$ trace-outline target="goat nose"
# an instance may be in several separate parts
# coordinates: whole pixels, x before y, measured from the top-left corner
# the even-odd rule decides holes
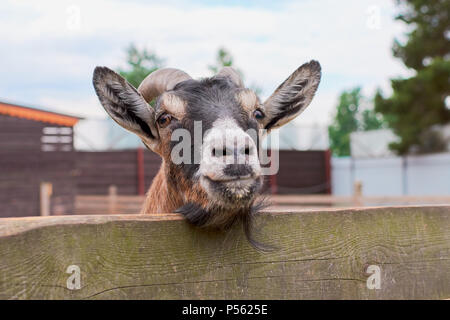
[[[212,148],[212,156],[217,157],[222,157],[227,156],[234,155],[234,150],[228,147],[224,146],[215,148],[217,147]]]

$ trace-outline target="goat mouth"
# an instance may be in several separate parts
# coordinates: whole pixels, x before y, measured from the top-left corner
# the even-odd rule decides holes
[[[234,203],[237,201],[238,203],[247,202],[253,200],[255,195],[259,189],[261,184],[260,177],[250,176],[232,178],[222,179],[212,179],[208,176],[204,176],[204,178],[208,183],[208,187],[207,189],[220,198],[227,201]]]
[[[222,183],[237,182],[241,181],[244,182],[255,180],[255,179],[256,178],[251,175],[247,175],[245,176],[239,176],[230,178],[226,178],[214,179],[210,177],[206,176],[204,177],[206,178],[210,181],[218,183]]]
[[[204,176],[205,179],[211,184],[219,184],[225,186],[244,187],[247,185],[253,184],[259,178],[258,176],[250,175],[247,175],[243,176],[230,177],[218,178],[212,178],[208,176]]]

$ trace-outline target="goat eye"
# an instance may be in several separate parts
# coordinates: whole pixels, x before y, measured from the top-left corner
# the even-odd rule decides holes
[[[172,120],[172,116],[168,114],[162,114],[158,119],[157,121],[159,126],[163,128],[170,124],[171,120]]]
[[[256,109],[253,113],[254,117],[258,120],[260,120],[264,118],[265,116],[263,112],[259,109]]]

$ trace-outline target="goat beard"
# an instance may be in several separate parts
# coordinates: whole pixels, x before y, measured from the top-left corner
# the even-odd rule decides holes
[[[188,203],[178,208],[175,212],[182,214],[190,224],[198,227],[225,231],[230,229],[234,225],[240,222],[242,224],[245,235],[250,244],[256,249],[263,251],[269,251],[274,248],[263,244],[254,239],[254,216],[266,208],[269,204],[265,198],[261,197],[243,207],[231,208],[216,207],[212,208],[205,208],[198,204],[193,202]]]

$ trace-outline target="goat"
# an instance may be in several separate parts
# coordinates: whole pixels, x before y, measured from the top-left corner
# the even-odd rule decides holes
[[[227,230],[235,221],[242,220],[248,240],[255,245],[250,236],[251,216],[258,210],[259,202],[255,201],[263,185],[263,176],[259,159],[260,141],[265,133],[280,127],[295,118],[309,105],[315,94],[321,78],[321,66],[316,60],[302,65],[287,78],[263,104],[253,90],[245,88],[238,72],[230,67],[225,67],[213,77],[194,81],[187,73],[177,69],[164,68],[149,74],[142,82],[137,90],[122,77],[106,67],[96,67],[93,76],[93,84],[97,95],[106,112],[121,126],[139,136],[148,149],[162,156],[162,164],[148,191],[141,214],[180,212],[193,225]],[[176,144],[173,140],[173,135],[178,129],[195,135],[195,122],[201,122],[201,139],[199,143],[189,142],[189,150],[184,150],[191,159],[200,154],[200,161],[175,162],[172,157]],[[257,137],[249,135],[248,130],[258,131]],[[148,104],[155,100],[154,108]]]

